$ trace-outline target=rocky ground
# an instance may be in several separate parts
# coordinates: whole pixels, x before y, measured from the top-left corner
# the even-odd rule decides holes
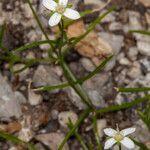
[[[32,87],[34,88],[42,86],[59,84],[65,81],[61,68],[59,66],[40,64],[34,66],[26,69],[20,73],[16,74],[12,73],[8,67],[8,63],[0,60],[0,129],[4,130],[17,136],[24,141],[31,141],[41,150],[51,149],[55,150],[68,131],[66,124],[67,116],[71,116],[73,123],[77,120],[80,113],[86,106],[81,101],[77,94],[70,88],[67,88],[63,90],[58,90],[47,92],[33,92],[29,87],[29,83],[32,82]],[[127,31],[136,29],[145,30],[150,30],[150,0],[112,0],[107,7],[100,12],[102,13],[115,4],[117,9],[105,18],[101,24],[97,25],[94,32],[110,46],[114,56],[103,71],[84,83],[83,87],[84,87],[93,101],[93,105],[98,108],[101,108],[113,104],[120,104],[145,95],[141,94],[127,94],[117,93],[113,87],[150,87],[150,37],[134,33],[130,33]],[[25,44],[35,41],[44,40],[44,36],[40,30],[36,22],[28,5],[25,1],[15,0],[0,0],[0,26],[6,21],[6,30],[4,40],[4,46],[11,51],[16,48]],[[134,108],[129,110],[110,113],[99,117],[98,126],[100,136],[103,137],[102,129],[109,126],[114,127],[118,122],[121,129],[132,126],[136,126],[137,130],[134,136],[139,140],[144,143],[150,142],[150,137],[147,132],[147,129],[142,122],[137,116]],[[95,59],[88,57],[79,51],[73,50],[66,59],[72,71],[76,74],[78,78],[88,74],[96,67]],[[50,38],[54,38],[53,30],[48,27],[46,12],[42,6],[40,0],[32,0],[33,5],[37,12]],[[22,53],[21,55],[26,58],[47,58],[47,53],[48,45],[42,45],[39,47]],[[79,10],[92,9],[97,9],[106,1],[101,1],[97,0],[93,2],[89,0],[81,1],[77,0],[72,2]],[[92,134],[91,118],[89,116],[81,127],[80,132],[86,141],[92,141]],[[80,149],[80,144],[75,138],[71,138],[65,146],[65,149],[72,149],[70,150]],[[20,148],[11,144],[13,143],[1,141],[0,144],[0,149],[5,150],[16,150]],[[93,19],[97,17],[97,13],[84,18],[84,24],[88,25]],[[20,63],[14,65],[12,69],[17,70],[22,68],[25,65]],[[141,108],[144,106],[138,106]]]

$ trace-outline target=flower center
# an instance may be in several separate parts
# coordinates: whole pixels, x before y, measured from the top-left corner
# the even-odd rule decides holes
[[[115,133],[117,134],[114,136],[114,139],[118,142],[122,141],[124,137],[122,137],[124,136],[119,133]]]
[[[65,9],[66,8],[62,5],[58,5],[56,8],[56,12],[60,14],[64,13]]]

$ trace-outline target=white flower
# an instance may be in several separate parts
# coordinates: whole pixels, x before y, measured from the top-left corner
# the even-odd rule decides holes
[[[68,0],[59,0],[59,2],[57,3],[53,0],[43,0],[43,5],[48,9],[54,12],[54,13],[51,17],[49,21],[49,25],[51,26],[55,26],[56,25],[60,22],[61,18],[63,15],[68,18],[74,20],[78,19],[80,18],[80,14],[76,11],[70,8],[67,8]]]
[[[129,138],[127,137],[126,136],[134,132],[135,132],[136,128],[130,128],[124,129],[120,131],[119,131],[118,127],[117,130],[115,130],[111,128],[106,128],[105,130],[104,128],[104,132],[107,136],[111,137],[105,142],[104,149],[108,149],[112,147],[113,145],[117,143],[117,144],[121,144],[125,146],[125,147],[129,149],[133,149],[135,146],[134,142]]]

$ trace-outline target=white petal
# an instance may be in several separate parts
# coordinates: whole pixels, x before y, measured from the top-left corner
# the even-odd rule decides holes
[[[111,138],[107,140],[104,145],[104,149],[108,149],[112,147],[116,142],[117,141],[113,138]]]
[[[125,137],[121,142],[125,147],[129,149],[133,149],[135,146],[134,142],[130,139],[127,137]]]
[[[111,128],[108,128],[104,129],[104,132],[107,136],[114,137],[117,132],[117,131]]]
[[[119,132],[124,136],[126,136],[134,132],[135,132],[136,128],[126,128],[128,129],[124,129]]]
[[[64,5],[62,6],[66,7],[68,3],[68,0],[59,0],[59,5]]]
[[[55,13],[51,16],[51,17],[49,21],[49,25],[51,26],[55,26],[56,25],[60,22],[61,18],[61,14]]]
[[[51,0],[43,0],[42,3],[46,8],[52,11],[55,11],[55,9],[57,5],[57,3],[55,1]]]
[[[64,16],[70,19],[75,20],[80,18],[80,14],[76,11],[72,9],[68,8],[67,7],[64,13]]]

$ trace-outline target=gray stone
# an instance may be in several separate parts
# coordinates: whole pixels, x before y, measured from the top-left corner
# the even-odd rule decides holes
[[[41,134],[37,135],[36,138],[37,140],[41,142],[45,145],[47,146],[52,150],[58,150],[59,147],[61,143],[65,137],[65,135],[64,134],[60,132],[61,133],[57,132],[51,132],[53,133]],[[67,143],[66,143],[63,148],[63,150],[69,150],[69,147]]]
[[[40,65],[35,72],[33,78],[33,83],[35,87],[38,87],[50,85],[53,86],[51,85],[56,85],[61,83],[60,79],[54,66],[48,66]],[[55,91],[50,91],[53,92],[57,92],[60,90],[53,90]]]
[[[113,50],[113,54],[117,55],[120,51],[122,47],[123,45],[124,47],[124,37],[121,35],[117,35],[106,32],[100,32],[100,36],[104,38],[103,39],[107,41],[111,46]]]
[[[150,56],[150,43],[142,41],[138,41],[137,44],[138,49],[140,53],[146,56]]]
[[[110,62],[106,65],[105,69],[106,71],[110,71],[115,66],[116,62],[116,57],[119,53],[121,49],[124,44],[124,37],[121,35],[117,35],[105,32],[101,32],[100,34],[101,38],[102,36],[104,40],[108,41],[108,42],[111,46],[112,47],[114,56]]]
[[[110,22],[109,29],[109,30],[114,31],[118,30],[122,30],[123,29],[123,25],[119,22],[112,22],[111,24]]]
[[[95,66],[90,59],[86,58],[83,58],[79,61],[83,64],[82,65],[87,71],[92,72],[96,67]]]
[[[13,92],[11,87],[6,80],[7,79],[0,74],[0,117],[8,118],[14,116],[18,118],[22,115],[21,109],[21,105],[20,105],[21,103],[26,101],[25,97],[20,93],[18,92]]]

